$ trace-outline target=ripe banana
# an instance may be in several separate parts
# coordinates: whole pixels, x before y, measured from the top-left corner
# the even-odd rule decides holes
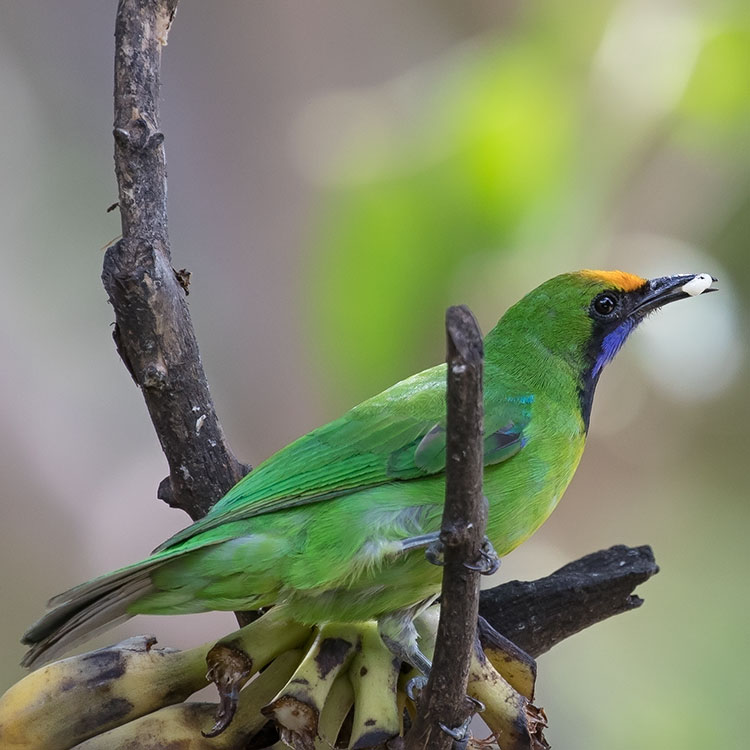
[[[360,639],[358,626],[344,623],[328,623],[320,627],[310,648],[287,684],[271,703],[262,709],[264,714],[273,718],[279,727],[282,740],[296,750],[313,750],[318,732],[319,719],[327,697],[337,676],[348,666]]]
[[[251,623],[211,644],[205,644],[200,648],[210,670],[215,667],[221,670],[221,665],[217,665],[212,659],[211,652],[218,653],[225,649],[240,653],[250,662],[250,675],[255,674],[277,656],[287,650],[299,647],[307,641],[312,631],[311,626],[303,625],[292,620],[288,617],[284,606],[276,606]]]
[[[396,695],[401,665],[400,659],[395,658],[382,641],[375,621],[359,624],[361,640],[361,649],[354,655],[349,671],[355,697],[353,723],[349,747],[353,750],[362,750],[380,745],[399,735],[401,728],[401,722]]]
[[[254,680],[241,693],[235,719],[226,731],[216,737],[208,739],[201,732],[212,724],[217,705],[212,703],[184,703],[167,707],[101,734],[75,746],[75,750],[163,750],[167,748],[178,748],[182,750],[234,750],[239,747],[245,747],[268,720],[259,709],[277,693],[293,673],[302,657],[301,650],[291,650],[278,657]]]
[[[486,710],[479,715],[496,735],[503,750],[538,750],[547,746],[541,733],[547,722],[543,712],[529,702],[533,698],[536,673],[536,663],[530,656],[499,634],[480,617],[478,632],[483,648],[477,644],[474,649],[467,688],[468,695],[482,702]],[[420,615],[414,622],[420,637],[420,648],[430,659],[434,651],[439,615],[439,605],[433,605]],[[402,678],[402,684],[408,681],[414,672]]]
[[[474,647],[467,686],[468,695],[482,702],[486,709],[479,715],[495,735],[502,750],[543,750],[549,747],[543,736],[543,730],[546,725],[546,718],[543,711],[535,707],[522,695],[514,690],[487,658],[481,648]]]
[[[477,631],[482,648],[494,667],[513,688],[529,700],[533,700],[537,668],[535,660],[525,652],[499,633],[483,618],[479,616]],[[415,619],[415,625],[420,637],[420,649],[431,659],[434,651],[440,608],[438,603],[428,608]]]
[[[33,672],[10,688],[0,699],[0,748],[7,750],[66,750],[83,741],[166,706],[179,703],[207,684],[206,673],[207,654],[216,644],[208,643],[186,651],[154,648],[155,638],[140,636],[110,647],[51,663]],[[244,654],[250,665],[249,676],[261,669],[279,654],[304,642],[309,636],[310,628],[291,621],[284,615],[283,608],[275,608],[259,619],[218,642]],[[217,680],[226,676],[220,659],[208,664]]]
[[[327,697],[318,722],[318,736],[315,742],[315,750],[330,750],[335,747],[343,725],[351,711],[354,701],[354,693],[348,673],[342,672],[336,679]]]
[[[183,651],[153,648],[154,638],[139,636],[110,647],[51,663],[30,674],[10,688],[0,699],[0,746],[6,750],[66,750],[83,740],[169,704],[178,703],[206,684],[203,656],[195,650]]]
[[[353,750],[373,747],[403,733],[404,708],[413,713],[414,705],[404,697],[403,685],[414,673],[401,675],[401,666],[382,642],[375,622],[352,624],[329,623],[316,630],[290,620],[278,606],[256,621],[220,640],[185,651],[155,648],[155,639],[141,636],[114,646],[49,664],[10,688],[0,700],[0,747],[4,750],[152,750],[179,745],[182,750],[226,750],[245,745],[271,716],[280,728],[281,742],[297,750],[329,750],[340,738]],[[534,660],[480,622],[480,635],[487,653],[475,647],[467,693],[487,705],[482,717],[496,734],[503,750],[535,750],[546,747],[541,732],[546,723],[544,714],[530,704],[536,671]],[[180,703],[210,681],[218,685],[225,715],[217,725],[223,731],[208,740],[203,734],[217,714],[216,703]],[[440,608],[432,606],[415,620],[423,653],[432,656]],[[261,674],[240,690],[261,669]]]
[[[477,633],[483,650],[490,662],[513,688],[530,701],[534,700],[534,695],[537,667],[535,660],[529,655],[495,630],[481,615],[478,620]]]

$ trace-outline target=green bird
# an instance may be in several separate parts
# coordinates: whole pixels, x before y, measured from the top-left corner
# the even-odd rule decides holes
[[[137,614],[176,614],[223,610],[249,610],[281,604],[300,623],[378,621],[382,637],[394,653],[426,673],[430,664],[419,651],[412,620],[440,591],[442,569],[426,560],[425,550],[438,539],[444,500],[446,365],[442,364],[403,380],[280,450],[236,484],[205,517],[170,538],[144,560],[78,586],[50,600],[48,612],[22,636],[30,647],[22,664],[34,667],[95,633]],[[594,392],[602,369],[615,355],[631,332],[650,312],[670,302],[711,290],[712,276],[705,274],[677,275],[648,280],[625,272],[584,270],[551,278],[510,308],[485,338],[484,403],[484,491],[490,505],[486,536],[501,557],[522,543],[550,516],[572,478],[584,449]]]

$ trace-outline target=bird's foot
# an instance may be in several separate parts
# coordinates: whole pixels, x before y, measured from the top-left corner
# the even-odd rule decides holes
[[[472,717],[470,715],[460,726],[453,728],[447,726],[439,721],[438,725],[442,731],[453,739],[452,750],[464,750],[468,747],[468,742],[471,737],[471,733],[469,727]]]
[[[464,566],[468,569],[473,571],[477,571],[482,575],[492,575],[500,568],[500,559],[488,537],[485,537],[481,547],[479,560],[475,563],[464,562]]]
[[[480,550],[479,560],[473,563],[465,562],[464,565],[467,569],[480,572],[483,575],[492,575],[500,568],[500,559],[489,539],[485,537]],[[425,556],[429,563],[439,566],[444,566],[444,544],[439,538],[435,538],[425,549]]]
[[[425,548],[425,557],[427,561],[436,566],[444,566],[444,543],[438,538],[437,538]]]
[[[475,713],[480,713],[485,710],[485,706],[481,701],[466,695],[466,699],[472,706],[472,710],[463,723],[457,727],[453,728],[449,727],[442,723],[438,723],[439,728],[454,740],[451,750],[465,750],[471,737],[471,733],[469,727]]]
[[[407,697],[415,703],[417,703],[428,681],[428,677],[423,675],[419,675],[410,679],[405,686],[405,690]]]

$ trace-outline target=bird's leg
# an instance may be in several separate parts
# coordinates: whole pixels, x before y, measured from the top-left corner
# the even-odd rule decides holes
[[[419,649],[417,643],[417,632],[411,620],[406,621],[398,613],[381,618],[378,623],[378,630],[381,638],[390,651],[397,657],[420,671],[423,675],[428,676],[432,666],[430,661]]]
[[[425,557],[427,561],[434,565],[440,566],[444,566],[444,544],[438,537],[425,548]]]
[[[425,557],[431,563],[438,566],[442,566],[444,562],[443,558],[444,546],[440,538],[440,531],[436,531],[405,539],[401,543],[401,547],[402,551],[407,551],[412,549],[425,548]]]
[[[422,615],[438,596],[435,596],[413,607],[393,613],[378,620],[378,630],[382,640],[394,656],[419,670],[422,674],[412,678],[405,684],[405,691],[409,699],[416,703],[427,683],[432,667],[432,662],[420,651],[417,642],[419,636],[413,620]],[[469,724],[474,714],[485,710],[484,703],[467,695],[466,700],[473,706],[468,717],[460,726],[453,728],[440,724],[440,729],[446,733],[454,740],[452,750],[465,750],[470,739]],[[429,628],[424,633],[430,643]],[[435,619],[433,629],[438,625]]]
[[[427,601],[414,607],[387,615],[378,621],[378,631],[381,638],[393,655],[402,661],[408,663],[422,673],[408,681],[405,689],[408,696],[411,700],[415,700],[416,694],[422,690],[427,681],[432,665],[429,659],[422,653],[417,644],[418,634],[413,622],[414,618],[425,608],[434,601],[434,597]]]
[[[425,548],[425,557],[430,563],[440,566],[444,565],[444,545],[440,538],[440,532],[437,531],[406,539],[400,544],[403,551],[420,548]],[[489,538],[485,537],[480,552],[480,559],[474,563],[463,563],[468,569],[480,572],[483,575],[492,575],[499,569],[500,560]]]
[[[412,549],[425,548],[425,557],[431,563],[441,567],[444,563],[443,556],[444,546],[440,538],[440,531],[437,531],[406,539],[402,543],[402,550],[406,551]]]

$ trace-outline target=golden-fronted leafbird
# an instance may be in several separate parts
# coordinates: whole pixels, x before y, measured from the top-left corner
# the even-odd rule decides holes
[[[48,612],[25,633],[22,641],[30,646],[23,663],[32,667],[101,630],[138,613],[175,614],[220,610],[251,610],[276,605],[287,607],[290,616],[303,623],[378,620],[383,638],[397,655],[425,670],[428,664],[419,652],[411,619],[440,589],[442,569],[426,560],[424,548],[438,537],[444,501],[446,372],[444,363],[403,380],[280,450],[237,483],[203,518],[166,541],[146,559],[80,585],[51,599]],[[602,369],[615,355],[631,332],[649,313],[670,302],[712,290],[708,274],[676,275],[649,280],[623,272],[586,270],[553,277],[512,306],[485,338],[484,405],[484,492],[490,505],[486,536],[501,557],[529,537],[550,516],[574,474],[584,449],[594,392]]]

